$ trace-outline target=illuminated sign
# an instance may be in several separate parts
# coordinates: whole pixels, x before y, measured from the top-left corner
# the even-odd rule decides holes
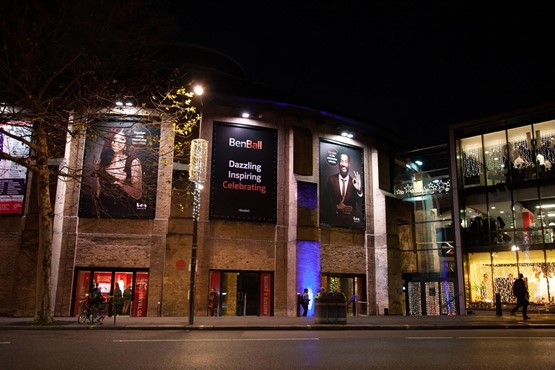
[[[276,222],[277,178],[277,130],[215,122],[214,127],[212,146],[212,159],[210,197],[210,219],[231,219],[270,222]]]

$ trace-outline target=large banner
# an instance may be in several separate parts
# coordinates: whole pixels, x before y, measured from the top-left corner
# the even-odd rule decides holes
[[[277,178],[277,131],[272,129],[260,128],[221,123],[215,123],[213,134],[212,167],[211,174],[210,205],[210,219],[230,219],[269,222],[276,222]]]
[[[363,149],[352,147],[321,139],[320,144],[320,223],[332,226],[363,229],[365,225],[364,180]]]
[[[23,215],[23,207],[25,200],[27,177],[28,172],[27,168],[9,160],[1,159],[0,162],[0,215],[9,215],[18,216]],[[32,125],[30,122],[16,121],[8,121],[10,122],[0,124],[0,128],[8,134],[0,133],[0,151],[7,153],[14,157],[23,158],[28,157],[30,153],[29,146],[7,134],[13,135],[29,142],[31,141],[32,129]]]
[[[126,121],[115,120],[97,123],[88,133],[85,150],[84,173],[80,200],[79,217],[153,219],[155,215],[156,197],[157,168],[159,153],[159,126],[150,122],[126,120]]]

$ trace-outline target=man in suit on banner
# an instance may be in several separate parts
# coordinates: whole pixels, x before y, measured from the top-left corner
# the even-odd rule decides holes
[[[350,167],[350,156],[345,153],[340,153],[339,158],[339,173],[329,176],[325,190],[325,203],[327,204],[325,217],[332,225],[348,227],[358,226],[362,223],[363,201],[363,188],[360,173],[356,171],[352,172],[354,176],[349,175]]]

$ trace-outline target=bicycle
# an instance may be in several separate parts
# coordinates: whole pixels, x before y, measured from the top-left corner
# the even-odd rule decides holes
[[[104,319],[106,315],[105,303],[91,304],[90,300],[87,298],[82,300],[80,305],[81,311],[78,317],[78,323],[83,324],[87,322],[91,324],[98,324],[102,325]]]

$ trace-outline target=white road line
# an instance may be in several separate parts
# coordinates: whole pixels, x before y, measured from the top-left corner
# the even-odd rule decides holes
[[[428,339],[455,339],[455,337],[405,337],[405,339],[415,340]]]
[[[474,339],[472,340],[479,339],[490,339],[494,340],[505,339],[509,339],[514,340],[512,339],[522,340],[531,339],[535,340],[540,339],[544,339],[555,340],[555,337],[544,337],[546,336],[538,337],[524,337],[526,336],[518,337],[485,337],[473,336],[470,336],[466,337],[405,337],[405,339],[410,340],[425,340],[434,339],[432,340],[439,339]]]
[[[141,340],[113,340],[114,343],[119,342],[180,342],[223,342],[246,341],[318,341],[320,338],[273,338],[251,339],[220,339],[214,338],[216,339],[170,339],[148,340],[147,339]]]

